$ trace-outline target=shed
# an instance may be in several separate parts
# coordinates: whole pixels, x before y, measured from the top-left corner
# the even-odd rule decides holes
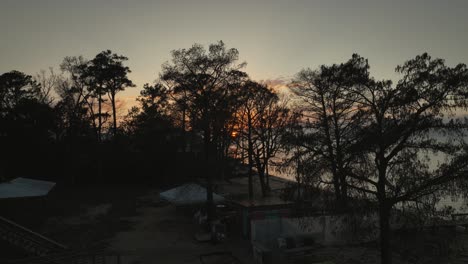
[[[27,197],[37,197],[46,196],[56,184],[55,182],[44,181],[20,177],[15,179],[8,182],[0,183],[0,199],[24,198]]]
[[[258,198],[250,200],[249,199],[231,200],[229,202],[230,205],[237,209],[239,214],[242,228],[242,233],[244,237],[250,237],[251,233],[251,225],[252,221],[267,219],[273,219],[288,218],[292,213],[294,203],[290,201],[285,201],[278,197],[273,196],[269,197]]]

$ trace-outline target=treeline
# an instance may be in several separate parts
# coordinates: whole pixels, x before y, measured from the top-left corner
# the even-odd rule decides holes
[[[245,63],[240,63],[238,51],[219,42],[206,47],[196,44],[187,49],[174,50],[170,61],[163,64],[161,72],[154,83],[144,85],[137,102],[124,117],[119,118],[118,92],[135,86],[128,76],[130,70],[125,64],[127,58],[107,50],[90,60],[80,57],[66,57],[60,66],[60,73],[42,72],[34,77],[15,71],[0,75],[0,136],[4,164],[0,169],[3,177],[34,175],[49,176],[68,183],[98,180],[131,182],[145,180],[166,184],[198,178],[204,179],[208,192],[207,201],[211,212],[213,181],[230,177],[236,160],[247,164],[249,181],[249,196],[253,198],[253,177],[258,177],[263,196],[269,196],[269,173],[272,165],[292,168],[302,191],[298,199],[307,199],[310,191],[316,188],[328,189],[335,195],[336,209],[350,211],[355,200],[370,200],[378,206],[381,234],[382,263],[391,263],[389,219],[395,204],[416,204],[429,195],[436,197],[451,191],[463,191],[468,163],[465,135],[468,127],[464,119],[458,117],[467,109],[468,71],[465,65],[447,66],[442,59],[433,59],[427,54],[416,56],[396,68],[401,77],[398,82],[374,79],[369,72],[370,67],[366,59],[355,54],[346,62],[301,71],[287,84],[289,92],[281,95],[267,84],[252,81],[244,70]],[[433,155],[445,157],[435,164]]]
[[[32,76],[16,71],[1,74],[1,138],[5,160],[1,175],[4,179],[22,176],[47,178],[67,183],[94,182],[99,181],[128,182],[150,180],[156,183],[171,183],[198,178],[208,179],[230,177],[235,157],[251,161],[249,173],[251,179],[255,171],[261,180],[263,194],[267,195],[269,188],[268,172],[270,161],[281,148],[284,129],[291,121],[286,101],[266,85],[252,81],[243,70],[245,63],[238,63],[238,50],[226,48],[221,41],[206,48],[200,45],[173,51],[172,60],[162,65],[162,70],[154,83],[144,85],[137,99],[137,106],[125,110],[125,102],[118,99],[118,93],[126,89],[135,87],[129,76],[130,70],[126,65],[127,58],[107,50],[99,53],[91,60],[78,56],[64,58],[58,73],[51,69]]]

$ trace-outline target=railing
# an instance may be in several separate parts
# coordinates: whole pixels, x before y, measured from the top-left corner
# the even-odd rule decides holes
[[[228,251],[220,251],[218,252],[214,252],[206,254],[199,255],[199,259],[202,264],[211,263],[241,264],[241,261],[230,252]]]
[[[29,229],[11,221],[0,216],[0,238],[10,243],[38,256],[43,256],[51,253],[58,252],[62,251],[67,249],[67,247],[61,244],[39,234]]]
[[[102,249],[83,249],[81,250],[67,251],[59,253],[51,254],[46,256],[34,257],[16,260],[9,261],[5,264],[122,264],[121,254],[115,251],[110,251]]]

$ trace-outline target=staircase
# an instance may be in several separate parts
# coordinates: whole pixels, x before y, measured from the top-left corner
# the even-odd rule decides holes
[[[42,256],[56,252],[64,251],[67,247],[58,243],[31,230],[0,216],[0,238],[24,250],[37,256]]]
[[[0,239],[7,241],[7,242],[35,255],[35,257],[25,258],[23,259],[7,261],[7,264],[121,264],[121,255],[117,252],[106,250],[104,246],[96,246],[92,248],[88,248],[76,250],[70,250],[65,246],[16,223],[0,216]]]

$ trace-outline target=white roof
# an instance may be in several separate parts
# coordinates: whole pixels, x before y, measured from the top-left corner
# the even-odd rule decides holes
[[[178,205],[189,204],[193,204],[206,203],[207,197],[207,192],[205,188],[197,184],[189,183],[190,184],[185,184],[175,188],[160,193],[160,198],[168,201]],[[213,192],[213,199],[215,203],[218,203],[224,201],[223,197]]]
[[[29,179],[20,177],[5,183],[0,183],[0,199],[11,198],[31,197],[44,196],[48,194],[50,190],[54,187],[56,183],[47,181]]]

